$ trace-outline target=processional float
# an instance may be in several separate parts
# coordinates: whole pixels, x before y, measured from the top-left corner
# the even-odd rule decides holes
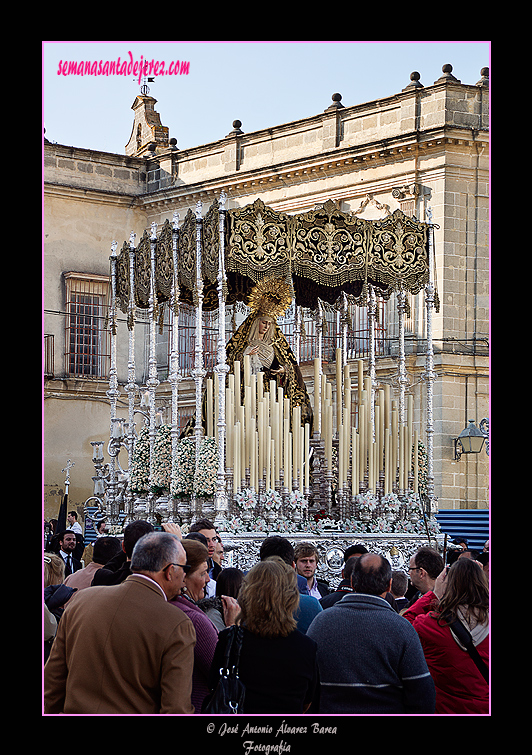
[[[109,461],[104,464],[103,441],[93,442],[96,471],[94,496],[111,525],[142,518],[158,523],[173,521],[185,528],[200,516],[212,518],[219,531],[244,537],[276,531],[296,537],[333,538],[386,536],[388,545],[398,537],[430,537],[436,533],[433,461],[433,385],[435,378],[432,339],[432,313],[438,302],[433,275],[433,224],[418,221],[397,210],[378,221],[339,211],[331,200],[309,212],[292,215],[277,212],[258,199],[251,205],[227,211],[225,193],[203,214],[202,202],[188,212],[181,226],[177,213],[158,230],[154,223],[137,244],[133,233],[120,250],[114,241],[111,250],[111,300],[109,327],[111,336]],[[412,395],[407,394],[404,323],[408,295],[424,290],[426,313],[426,411],[425,444],[414,427]],[[366,372],[364,360],[348,361],[344,326],[343,348],[337,348],[334,373],[323,370],[324,309],[332,305],[344,312],[348,301],[368,308],[369,350]],[[390,385],[377,383],[375,349],[376,300],[389,298],[396,294],[398,313],[397,397],[393,398]],[[296,323],[303,309],[312,312],[318,332],[318,355],[313,364],[313,397],[311,401],[296,358],[275,320],[293,303]],[[158,377],[156,347],[158,324],[165,306],[170,314],[171,347],[168,382],[171,393],[171,423],[163,424],[157,406]],[[190,377],[179,373],[180,311],[183,305],[193,306],[195,314],[195,355]],[[127,417],[120,415],[117,369],[117,321],[119,311],[127,317],[128,343]],[[135,359],[135,322],[138,309],[148,313],[148,378],[144,387],[137,382]],[[212,374],[206,373],[202,342],[203,312],[218,311],[217,356]],[[194,379],[196,412],[184,433],[179,428],[180,385],[185,376]],[[250,313],[226,344],[226,305],[243,302]],[[268,338],[252,333],[260,318],[269,322]],[[126,469],[119,459],[124,449],[129,460]],[[339,560],[337,547],[327,563]]]

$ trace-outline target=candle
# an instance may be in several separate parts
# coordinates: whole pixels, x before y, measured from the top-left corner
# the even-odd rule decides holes
[[[276,481],[276,475],[275,477],[276,470],[276,466],[274,462],[276,455],[276,444],[275,439],[271,439],[271,457],[272,461],[271,466],[271,471],[270,488],[275,491]]]
[[[358,434],[354,426],[351,430],[352,437],[351,444],[351,461],[352,483],[352,488],[351,493],[353,497],[357,495],[359,490],[358,460]]]
[[[304,442],[304,468],[305,472],[304,477],[304,481],[305,489],[308,489],[310,485],[310,424],[305,422],[304,431],[305,435]]]
[[[375,458],[377,472],[381,470],[382,464],[382,447],[381,438],[380,415],[380,408],[377,404],[374,409],[375,417]]]
[[[350,427],[351,421],[351,379],[348,374],[347,375],[344,370],[344,424]],[[347,369],[349,367],[346,365]]]
[[[241,478],[240,460],[241,454],[240,422],[236,422],[234,426],[233,441],[233,492],[236,492],[240,488],[242,476]]]
[[[214,418],[213,422],[214,426],[214,436],[218,442],[218,433],[219,411],[220,408],[219,403],[220,389],[219,376],[216,371],[214,374],[214,382],[213,386],[214,390]]]
[[[304,483],[304,474],[305,466],[304,462],[305,458],[305,436],[304,425],[300,424],[298,430],[299,437],[298,442],[298,447],[299,459],[298,463],[299,473],[299,487],[301,491],[303,491]]]
[[[359,425],[358,429],[359,435],[359,478],[363,483],[365,474],[367,453],[366,448],[366,408],[364,403],[361,403],[359,407]]]
[[[388,430],[391,426],[391,389],[389,384],[385,384],[384,389],[384,427]]]
[[[229,469],[233,467],[233,437],[232,439],[234,425],[234,421],[232,405],[232,390],[228,387],[225,392],[226,394],[226,465]]]
[[[360,407],[362,401],[361,397],[361,393],[363,389],[363,360],[357,360],[357,364],[358,382],[357,386],[358,396],[358,406]]]
[[[390,476],[390,462],[391,440],[390,432],[386,432],[385,439],[385,468],[384,489],[385,495],[391,493]]]
[[[258,469],[259,473],[259,477],[262,477],[265,468],[266,460],[266,450],[265,445],[266,435],[265,410],[264,401],[259,401],[257,416],[258,426],[259,452],[259,464]]]
[[[404,446],[404,480],[403,489],[408,491],[408,479],[411,466],[411,447],[410,438],[408,432],[408,426],[406,423],[403,428],[404,440],[403,444]]]
[[[287,441],[287,460],[285,473],[288,479],[288,488],[289,492],[292,492],[292,464],[293,442],[293,434],[289,431]]]
[[[341,424],[338,429],[338,489],[341,490],[344,485],[344,444],[344,428]]]
[[[265,479],[265,488],[271,487],[271,466],[272,459],[271,455],[272,443],[272,428],[268,425],[265,431],[265,461],[264,463],[265,467],[265,471],[264,475]]]
[[[378,392],[379,422],[379,471],[384,468],[384,450],[385,428],[385,394],[383,389],[381,388]]]
[[[245,409],[242,405],[238,405],[238,422],[240,426],[239,435],[240,446],[239,457],[239,471],[240,475],[239,479],[240,481],[244,480],[247,465],[246,456],[245,424]]]
[[[244,469],[250,469],[251,439],[250,429],[251,427],[251,388],[249,385],[245,385],[244,389],[245,393],[244,405],[245,415],[245,426],[244,430],[245,438],[245,446],[246,448],[244,460]]]
[[[351,436],[350,431],[350,426],[346,421],[344,424],[344,484],[347,485],[349,474],[350,443]]]
[[[273,458],[275,461],[275,470],[274,474],[275,480],[279,480],[280,476],[282,445],[281,441],[282,435],[282,424],[280,414],[280,407],[283,405],[277,401],[274,401],[272,407],[273,410],[272,421],[273,436],[275,452]]]
[[[327,458],[327,462],[328,472],[332,471],[332,446],[333,424],[333,408],[331,403],[328,399],[326,407],[327,415],[327,446],[326,450]]]
[[[301,414],[301,406],[295,406],[292,413],[293,423],[292,421],[293,442],[294,446],[293,461],[293,466],[294,478],[298,478],[299,474],[300,454],[300,450],[299,446],[300,440]]]
[[[289,462],[289,436],[290,424],[289,420],[285,417],[283,421],[283,432],[284,436],[283,443],[283,462],[282,466],[284,473],[284,485],[287,489],[289,486],[289,480],[291,480],[291,474],[288,466]]]
[[[375,490],[374,467],[374,447],[375,445],[373,441],[368,442],[368,488],[371,492]]]
[[[253,486],[258,493],[259,490],[259,481],[260,473],[258,464],[259,460],[258,455],[259,442],[258,437],[258,432],[255,428],[253,435],[254,443],[254,447],[255,451],[253,455],[255,469],[254,470],[254,484]]]
[[[418,432],[416,429],[414,432],[414,441],[413,446],[414,460],[414,491],[417,495],[418,491],[418,482],[419,470],[418,447]]]
[[[392,468],[391,472],[392,476],[392,484],[395,485],[397,468],[398,468],[398,411],[396,402],[392,400],[391,417],[391,425],[392,447]]]
[[[235,405],[241,405],[242,401],[241,386],[241,365],[240,361],[235,361],[233,366],[234,378]]]
[[[264,396],[264,374],[262,371],[257,373],[257,402],[262,401]]]
[[[256,418],[257,414],[257,377],[255,374],[251,374],[250,377],[250,383],[249,383],[251,390],[250,394],[251,396],[251,415]]]
[[[336,351],[336,423],[337,431],[339,432],[342,421],[342,398],[343,394],[342,377],[342,352],[341,348],[337,348]]]
[[[313,404],[314,413],[318,416],[320,405],[320,386],[321,382],[320,377],[320,361],[317,357],[314,360],[314,406]]]
[[[244,356],[244,385],[249,387],[250,383],[251,370],[250,361],[250,357],[248,354]]]
[[[264,425],[265,429],[269,424],[271,427],[271,408],[270,395],[267,391],[263,394],[264,414]]]
[[[255,441],[256,425],[256,418],[251,415],[248,437],[249,435],[249,459],[250,481],[250,487],[252,487],[256,490],[255,482],[256,466],[256,447],[257,445]]]

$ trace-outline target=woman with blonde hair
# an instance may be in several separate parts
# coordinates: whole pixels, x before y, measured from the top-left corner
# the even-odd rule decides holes
[[[57,554],[46,551],[43,555],[43,576],[44,598],[43,616],[44,642],[44,663],[47,660],[56,631],[58,623],[64,611],[65,605],[77,589],[64,585],[65,565],[63,559]]]
[[[297,629],[294,614],[300,601],[295,571],[280,558],[273,556],[257,564],[245,575],[238,597],[240,613],[237,619],[243,629],[243,635],[239,663],[239,676],[246,689],[244,708],[244,713],[285,714],[306,712],[313,703],[317,703],[318,679],[316,643]],[[226,629],[220,633],[211,669],[210,688],[214,689],[218,680],[219,669],[223,666],[224,649],[230,630]]]

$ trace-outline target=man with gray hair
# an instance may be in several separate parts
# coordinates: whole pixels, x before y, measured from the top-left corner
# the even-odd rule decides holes
[[[353,591],[315,617],[306,634],[318,644],[318,663],[320,674],[320,713],[350,714],[416,714],[433,713],[435,705],[435,690],[418,636],[411,625],[391,607],[384,597],[390,589],[392,576],[390,563],[381,554],[367,553],[356,559],[351,579]]]
[[[179,595],[187,568],[185,551],[178,538],[170,533],[152,532],[139,539],[134,548],[131,561],[131,575],[121,584],[106,586],[93,586],[74,595],[62,616],[49,658],[44,668],[44,714],[187,714],[195,712],[191,702],[192,676],[196,635],[192,622],[182,611],[168,602]]]

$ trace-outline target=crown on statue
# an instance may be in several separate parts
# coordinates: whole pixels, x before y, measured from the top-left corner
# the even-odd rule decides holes
[[[251,310],[258,315],[267,316],[274,318],[284,315],[292,300],[291,289],[285,278],[281,277],[273,277],[259,281],[253,288],[247,303]]]

